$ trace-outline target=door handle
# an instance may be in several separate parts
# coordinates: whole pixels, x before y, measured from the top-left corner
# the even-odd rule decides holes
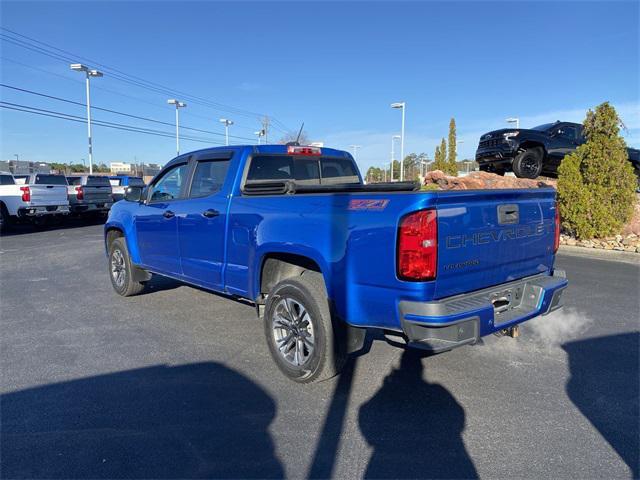
[[[219,215],[219,211],[218,211],[214,209],[209,209],[202,212],[202,215],[207,218],[211,218],[215,217]]]
[[[173,218],[175,215],[175,213],[169,210],[168,210],[163,213],[163,216],[168,219]]]

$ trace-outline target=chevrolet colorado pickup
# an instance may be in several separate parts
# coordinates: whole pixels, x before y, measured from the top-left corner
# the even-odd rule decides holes
[[[266,339],[274,361],[285,375],[299,383],[326,379],[340,372],[347,354],[362,348],[366,329],[379,329],[398,339],[394,343],[438,352],[477,342],[483,336],[507,330],[524,321],[560,308],[567,281],[563,272],[553,268],[559,240],[558,213],[553,189],[420,192],[416,184],[365,184],[350,153],[333,149],[292,145],[263,145],[211,148],[182,155],[170,161],[146,188],[128,187],[124,200],[113,205],[104,229],[109,275],[114,290],[123,297],[140,293],[153,273],[170,277],[189,284],[253,302],[263,323]]]
[[[476,160],[479,164],[481,170],[502,174],[511,170],[518,178],[535,178],[542,174],[550,176],[556,176],[558,167],[565,156],[571,153],[580,145],[586,141],[582,132],[582,124],[559,121],[537,126],[530,129],[503,129],[489,132],[481,136],[476,153]],[[636,174],[640,179],[640,150],[628,148],[628,157],[634,168]]]

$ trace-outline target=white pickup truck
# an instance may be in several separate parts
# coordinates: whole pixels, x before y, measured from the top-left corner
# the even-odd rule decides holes
[[[40,220],[57,216],[63,216],[69,214],[69,204],[67,196],[67,184],[65,176],[39,173],[27,175],[13,175],[7,172],[0,172],[0,229],[5,229],[12,221],[21,220]]]

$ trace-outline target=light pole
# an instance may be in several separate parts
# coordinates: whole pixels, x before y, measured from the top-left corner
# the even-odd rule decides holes
[[[225,125],[225,140],[227,147],[229,144],[229,126],[234,124],[235,123],[231,120],[223,118],[219,119],[219,121]]]
[[[16,158],[16,162],[20,161],[19,160],[19,154],[14,154],[14,155]]]
[[[261,143],[261,137],[265,136],[265,130],[263,129],[260,130],[253,133],[258,137],[258,145],[262,144]]]
[[[391,162],[390,177],[390,181],[393,182],[393,171],[395,156],[395,151],[394,147],[396,138],[397,139],[401,139],[400,135],[393,135],[391,139]]]
[[[402,115],[401,138],[401,150],[400,171],[400,181],[404,181],[404,151],[405,129],[405,118],[406,102],[397,102],[391,104],[391,108],[398,109],[402,109]]]
[[[176,99],[167,99],[167,103],[171,105],[175,105],[175,113],[176,135],[176,148],[177,156],[179,156],[180,147],[179,146],[179,108],[187,107],[187,104]]]
[[[519,118],[517,117],[511,117],[506,119],[506,122],[511,124],[515,123],[515,128],[518,129],[519,129]]]
[[[357,161],[357,151],[360,147],[361,149],[361,145],[350,145],[350,146],[353,150],[353,156],[355,161]]]
[[[90,175],[92,172],[93,159],[92,152],[92,143],[91,120],[90,93],[90,77],[102,77],[103,75],[101,72],[95,69],[91,69],[82,64],[71,64],[70,68],[75,71],[84,72],[86,76],[86,97],[87,119],[88,145],[89,171]]]

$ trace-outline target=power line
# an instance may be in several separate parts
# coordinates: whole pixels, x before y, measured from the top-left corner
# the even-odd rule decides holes
[[[67,113],[38,108],[26,105],[17,104],[8,102],[0,101],[0,108],[2,108],[50,117],[81,123],[87,123],[85,118]],[[170,138],[175,138],[175,133],[138,127],[129,125],[95,119],[97,120],[92,120],[92,124],[109,128],[137,133],[141,133]],[[223,145],[223,143],[197,137],[182,135],[181,138],[196,142],[220,145]]]
[[[75,101],[22,88],[0,83],[0,87],[6,88],[55,100],[86,107],[86,103]],[[124,116],[132,118],[155,123],[170,126],[174,126],[174,124],[146,117],[143,117],[127,113],[95,106],[90,108],[97,110]],[[224,136],[222,133],[204,130],[185,126],[180,126],[181,129],[184,129],[213,135]],[[230,137],[253,142],[252,138],[229,135]]]
[[[0,56],[0,59],[14,63],[23,67],[58,77],[71,82],[84,85],[84,82],[79,80],[44,69],[23,63],[19,61],[4,56]],[[166,106],[163,104],[162,106],[155,102],[153,102],[119,92],[97,85],[92,85],[92,89],[96,89],[116,95],[141,103],[153,106],[155,108],[166,110]],[[182,115],[198,118],[208,121],[212,121],[212,119],[203,115],[199,115],[191,112],[182,112]],[[242,124],[235,124],[235,127],[252,131],[256,128]],[[248,139],[245,137],[232,136],[237,138]],[[223,135],[223,133],[215,132],[218,135]]]
[[[76,55],[68,51],[52,46],[33,38],[19,33],[4,27],[0,27],[3,30],[19,38],[15,38],[4,34],[0,34],[0,38],[3,40],[26,49],[60,60],[68,62],[74,62],[78,59],[83,59],[100,67],[113,78],[129,84],[157,92],[173,96],[177,94],[194,103],[199,103],[214,109],[251,117],[260,117],[262,114],[217,102],[176,90],[170,88],[157,83],[146,80],[140,77],[129,74],[117,69],[104,64],[99,63],[85,57]],[[284,124],[274,117],[271,117],[275,122],[286,128]],[[45,48],[38,45],[43,45]]]

